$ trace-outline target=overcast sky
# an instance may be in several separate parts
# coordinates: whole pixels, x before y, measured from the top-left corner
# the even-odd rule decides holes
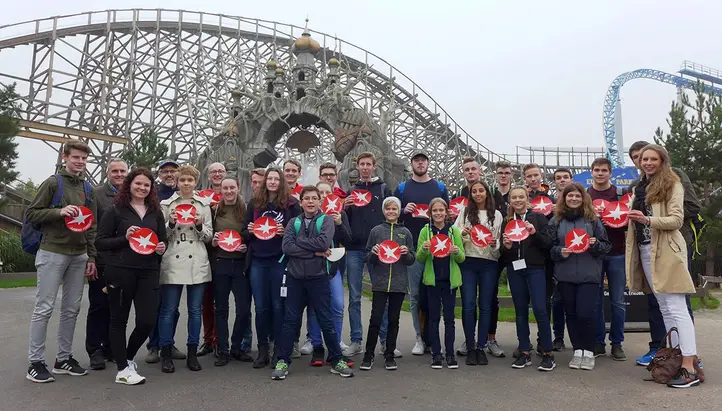
[[[272,1],[232,1],[224,0],[186,1],[111,0],[90,2],[74,0],[24,0],[2,10],[0,25],[56,15],[95,10],[132,7],[182,9],[266,19],[302,26],[308,14],[312,29],[331,34],[364,48],[384,58],[426,90],[470,134],[496,152],[512,154],[516,145],[603,147],[602,108],[608,85],[621,73],[640,68],[651,68],[673,73],[678,71],[683,59],[722,69],[721,25],[722,0],[606,0],[602,1],[556,0],[536,1],[447,0],[443,2],[422,0],[368,0],[363,2],[321,1],[276,0]],[[649,80],[635,80],[622,88],[625,142],[629,143],[637,139],[650,139],[655,128],[663,124],[676,91],[673,86]],[[42,179],[50,173],[55,160],[52,150],[39,142],[20,139],[19,169],[23,178]]]

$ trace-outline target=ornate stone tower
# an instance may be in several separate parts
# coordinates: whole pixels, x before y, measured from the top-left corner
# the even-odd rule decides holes
[[[306,19],[306,27],[301,37],[296,40],[292,50],[296,58],[295,65],[292,70],[293,78],[293,99],[299,100],[307,95],[314,96],[318,95],[316,87],[316,79],[318,72],[316,65],[316,56],[321,49],[320,45],[316,40],[312,39],[308,29],[308,19]]]

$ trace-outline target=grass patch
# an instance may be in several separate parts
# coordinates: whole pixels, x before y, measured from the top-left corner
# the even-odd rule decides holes
[[[692,297],[691,302],[692,307],[694,312],[702,308],[714,310],[719,308],[720,304],[720,300],[714,295],[711,294],[707,297]]]
[[[34,279],[23,279],[19,280],[0,280],[0,289],[16,288],[29,287],[36,287],[37,281]]]

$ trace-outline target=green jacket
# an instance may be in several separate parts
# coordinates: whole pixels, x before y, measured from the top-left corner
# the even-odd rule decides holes
[[[421,263],[425,265],[422,280],[425,285],[430,286],[435,286],[435,276],[433,266],[433,255],[427,250],[423,249],[423,244],[433,236],[429,225],[424,226],[419,235],[417,253],[417,260]],[[449,229],[450,236],[454,245],[459,248],[459,252],[450,258],[450,277],[451,289],[459,288],[462,284],[461,268],[457,265],[465,260],[465,256],[461,232],[459,228],[452,225]]]
[[[64,218],[60,214],[60,209],[68,205],[85,206],[85,197],[84,178],[70,174],[64,169],[59,172],[64,181],[63,195],[60,206],[52,209],[48,208],[58,186],[55,176],[51,176],[42,183],[35,197],[30,204],[26,214],[27,219],[32,223],[41,227],[42,237],[40,249],[51,252],[68,255],[78,255],[88,253],[89,262],[94,262],[97,254],[95,246],[96,230],[98,218],[96,197],[91,194],[90,208],[95,218],[91,227],[84,233],[73,232],[66,227]]]

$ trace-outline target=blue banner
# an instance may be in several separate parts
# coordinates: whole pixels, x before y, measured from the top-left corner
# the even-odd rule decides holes
[[[634,167],[625,167],[621,168],[616,168],[612,170],[612,175],[610,179],[612,184],[618,187],[626,188],[628,186],[639,177],[639,171]],[[573,180],[582,184],[587,188],[591,186],[593,182],[591,171],[580,173],[573,176]]]

